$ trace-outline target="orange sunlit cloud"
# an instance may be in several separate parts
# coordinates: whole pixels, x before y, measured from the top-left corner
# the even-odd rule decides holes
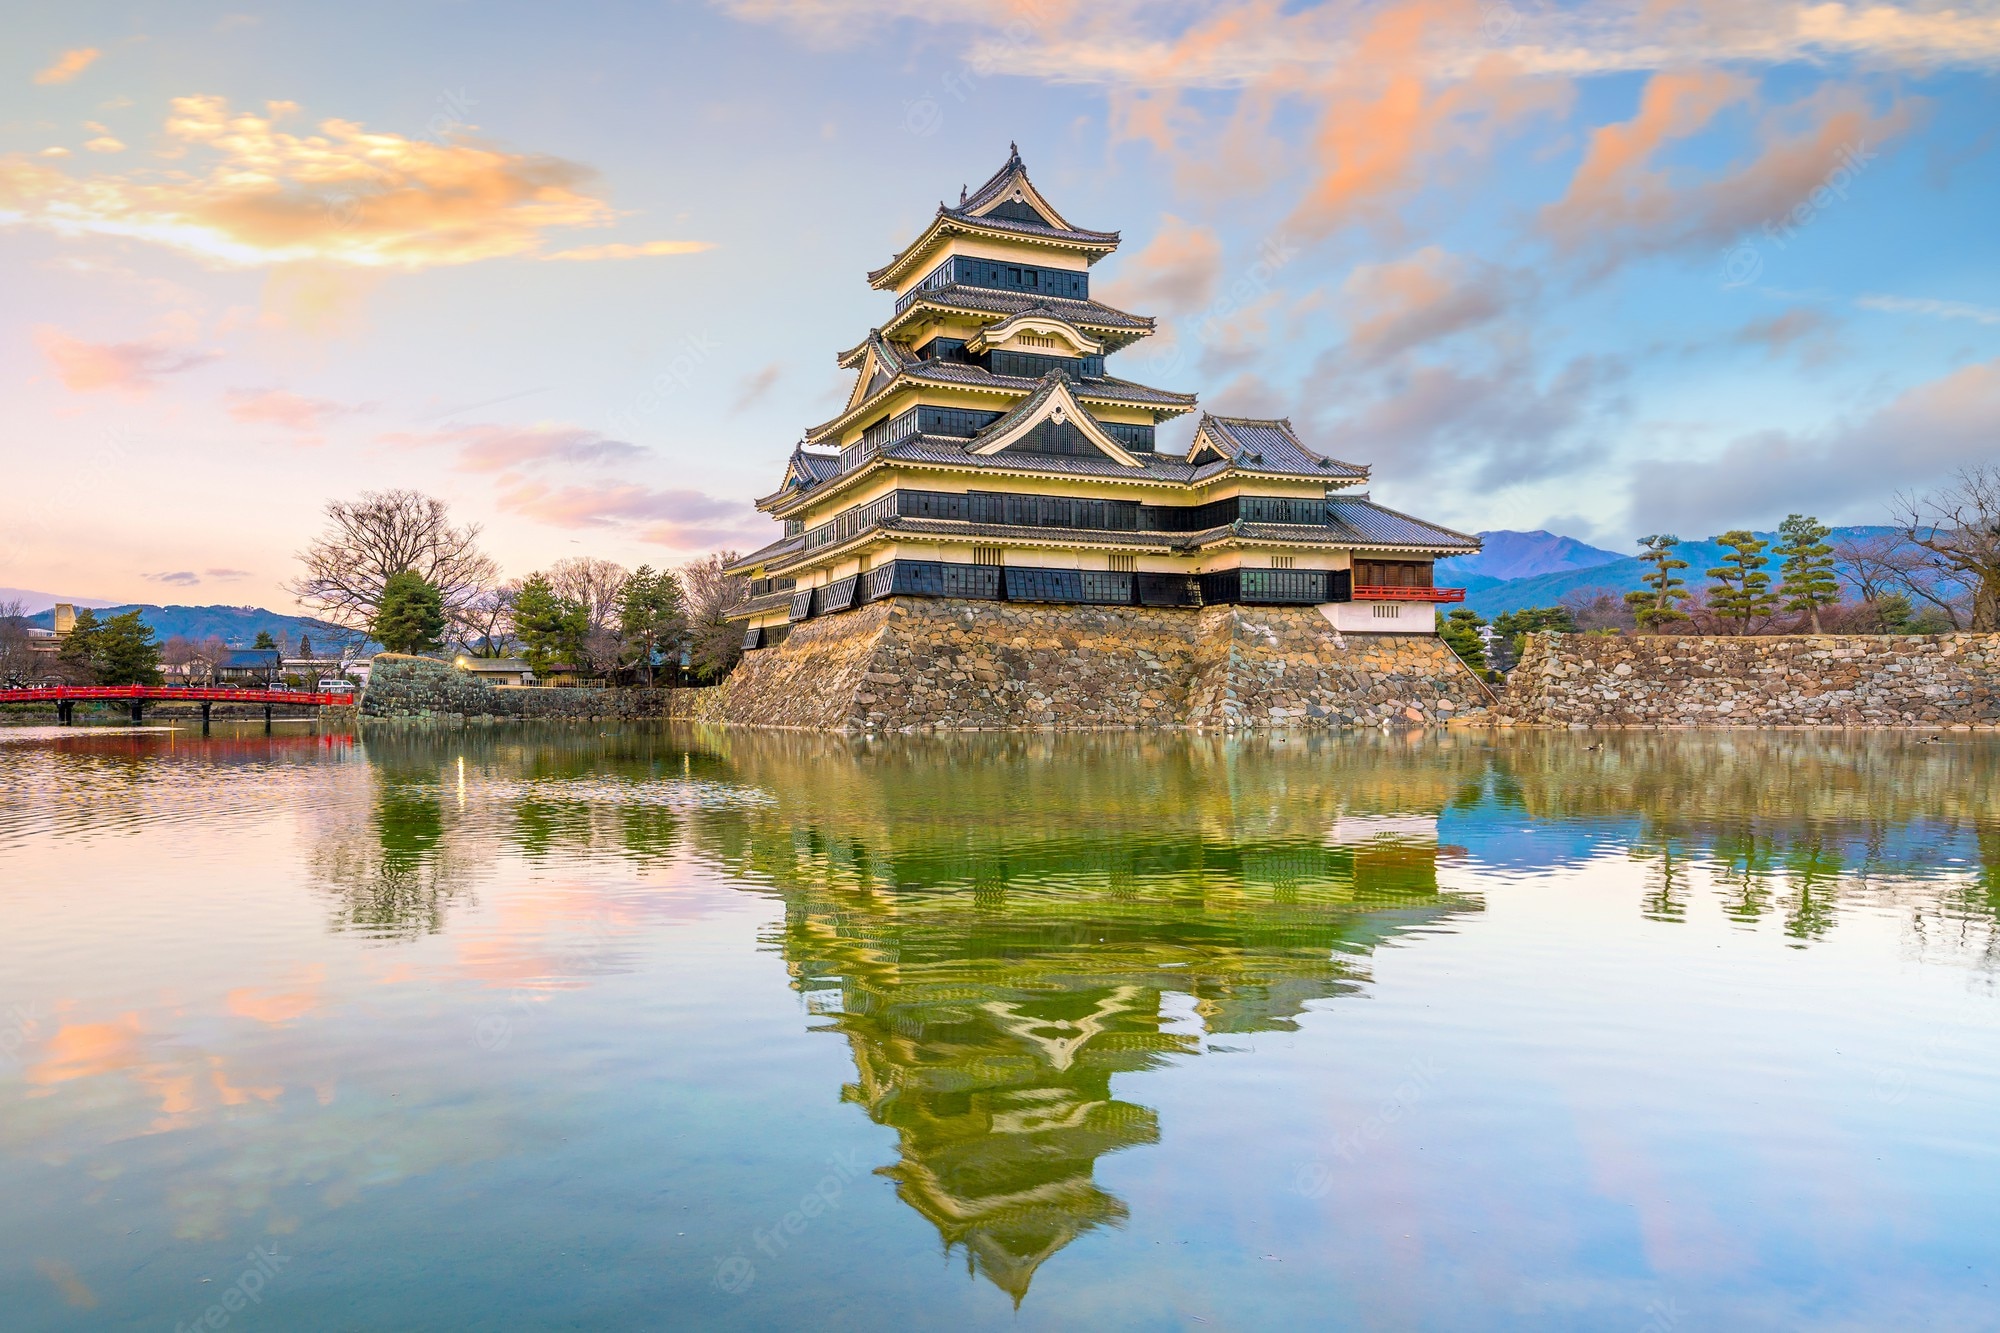
[[[1758,224],[1784,218],[1821,188],[1844,196],[1885,144],[1906,132],[1916,119],[1916,105],[1900,101],[1878,113],[1855,91],[1835,85],[1763,115],[1759,129],[1759,155],[1723,174],[1678,181],[1653,161],[1663,146],[1697,133],[1731,102],[1755,102],[1754,87],[1727,74],[1654,74],[1632,119],[1598,129],[1563,198],[1541,211],[1542,228],[1571,251],[1596,256],[1600,270],[1624,258],[1688,247],[1714,247]]]
[[[97,48],[79,48],[64,52],[54,63],[40,71],[33,77],[33,82],[39,85],[51,85],[67,83],[77,77],[100,57],[101,53]]]
[[[39,1060],[25,1071],[28,1083],[44,1087],[123,1070],[139,1063],[142,1057],[140,1039],[142,1031],[138,1014],[128,1013],[112,1023],[64,1024],[50,1037]]]
[[[320,993],[325,977],[324,966],[314,966],[305,970],[296,989],[284,991],[266,991],[253,988],[238,988],[227,993],[226,1006],[230,1014],[273,1025],[286,1025],[319,1008],[322,1002]],[[219,1089],[223,1084],[218,1068],[217,1079]]]
[[[608,226],[620,215],[588,188],[592,171],[554,157],[513,153],[460,140],[436,141],[367,130],[353,122],[330,118],[303,136],[279,129],[276,123],[297,110],[289,103],[270,103],[265,115],[233,111],[222,96],[174,98],[159,165],[119,174],[76,175],[19,154],[0,159],[0,224],[33,225],[61,234],[122,236],[145,240],[232,267],[310,261],[367,267],[425,268],[535,253],[551,229]],[[557,253],[564,258],[616,258],[629,254],[683,253],[700,242],[656,242],[645,245]]]

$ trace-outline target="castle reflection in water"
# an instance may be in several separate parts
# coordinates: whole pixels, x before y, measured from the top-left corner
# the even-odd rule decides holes
[[[1627,735],[1593,753],[1569,736],[1487,738],[1370,736],[1288,741],[1137,737],[856,742],[821,737],[625,731],[585,735],[492,733],[369,737],[373,805],[324,829],[317,869],[337,929],[391,935],[448,929],[452,902],[476,892],[483,839],[535,857],[689,858],[782,905],[764,943],[781,954],[814,1024],[847,1040],[856,1076],[839,1094],[898,1135],[898,1158],[879,1170],[970,1266],[1020,1302],[1040,1265],[1079,1236],[1125,1218],[1127,1206],[1094,1179],[1099,1158],[1161,1137],[1141,1080],[1112,1080],[1200,1054],[1219,1038],[1293,1028],[1306,1007],[1367,986],[1372,951],[1385,941],[1462,928],[1481,899],[1452,885],[1455,864],[1493,874],[1531,873],[1609,853],[1647,865],[1646,914],[1671,922],[1702,892],[1746,924],[1768,915],[1801,947],[1836,927],[1844,902],[1906,909],[1915,937],[1946,927],[1990,963],[2000,892],[2000,820],[1992,755],[1781,736],[1733,739]]]

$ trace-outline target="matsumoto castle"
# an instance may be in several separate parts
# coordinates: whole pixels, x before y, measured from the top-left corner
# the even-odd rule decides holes
[[[1175,608],[1230,604],[1318,606],[1337,632],[1434,633],[1434,603],[1462,600],[1463,591],[1433,586],[1433,560],[1478,550],[1478,539],[1381,507],[1354,490],[1369,479],[1367,466],[1326,456],[1300,440],[1289,421],[1202,415],[1186,456],[1156,452],[1158,425],[1196,409],[1196,395],[1143,385],[1112,374],[1107,360],[1155,332],[1155,321],[1092,300],[1090,268],[1119,247],[1120,234],[1074,227],[1032,184],[1017,149],[989,181],[939,212],[921,234],[868,280],[895,298],[888,320],[838,359],[856,377],[844,409],[805,434],[777,489],[756,504],[783,524],[783,537],[730,567],[751,580],[751,595],[731,613],[746,626],[746,649],[774,646],[797,624],[896,596]]]

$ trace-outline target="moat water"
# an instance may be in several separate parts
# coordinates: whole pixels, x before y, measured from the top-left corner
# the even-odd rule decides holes
[[[2000,1325],[2000,747],[1991,740],[1795,733],[893,741],[585,727],[354,737],[253,731],[0,730],[0,1328],[24,1329],[1205,1328],[1970,1328]]]

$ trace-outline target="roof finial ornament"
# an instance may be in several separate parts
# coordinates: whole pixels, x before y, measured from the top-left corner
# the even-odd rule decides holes
[[[966,185],[962,184],[961,191],[960,208],[964,207],[968,200],[968,190]]]
[[[1010,157],[1017,159],[1019,158],[1019,152],[1017,143],[1010,140]]]

